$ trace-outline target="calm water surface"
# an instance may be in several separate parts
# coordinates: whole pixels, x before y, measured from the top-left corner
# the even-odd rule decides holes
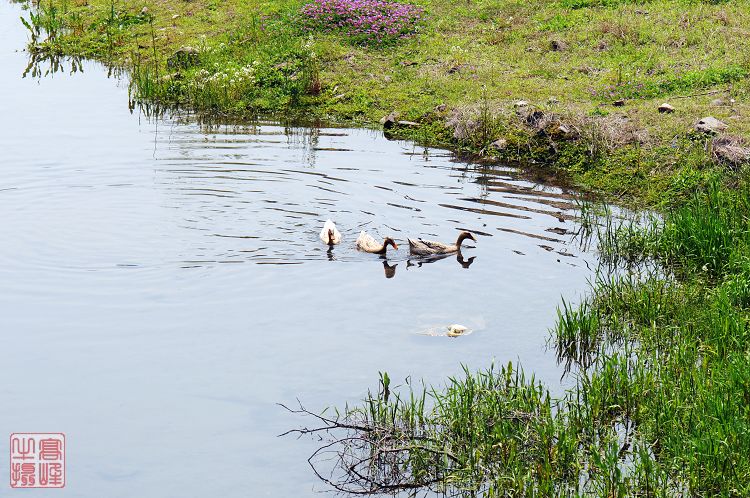
[[[378,371],[440,384],[465,364],[474,369],[515,360],[559,392],[561,370],[545,344],[560,296],[576,297],[585,287],[592,258],[549,228],[574,230],[572,196],[559,189],[525,181],[507,167],[485,169],[454,161],[448,153],[385,140],[380,133],[365,130],[284,128],[271,123],[252,127],[205,127],[178,120],[150,121],[127,110],[127,88],[94,63],[83,63],[84,73],[21,78],[28,60],[19,7],[0,2],[0,331],[0,394],[0,473],[7,470],[7,436],[12,432],[66,432],[68,440],[68,487],[33,496],[76,497],[309,496],[321,488],[305,464],[314,442],[275,437],[300,422],[275,405],[301,399],[312,409],[359,400],[377,381]],[[461,228],[478,233],[476,247],[465,251],[463,265],[454,257],[427,264],[408,259],[406,236],[453,240]],[[395,237],[402,247],[385,260],[352,249],[359,229]],[[321,225],[330,216],[344,233],[344,243],[329,253],[316,237]],[[471,335],[455,339],[425,335],[457,321],[474,329]],[[2,483],[0,495],[15,495]]]

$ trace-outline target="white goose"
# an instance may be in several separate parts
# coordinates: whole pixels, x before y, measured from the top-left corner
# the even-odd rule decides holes
[[[357,238],[356,245],[357,249],[366,252],[377,254],[385,254],[389,245],[398,251],[398,246],[394,240],[390,237],[385,237],[385,238],[382,244],[377,242],[374,238],[365,231],[361,231],[359,237]]]
[[[319,236],[323,243],[330,245],[335,245],[340,243],[342,239],[341,233],[338,230],[333,222],[329,218],[325,223],[321,231]]]

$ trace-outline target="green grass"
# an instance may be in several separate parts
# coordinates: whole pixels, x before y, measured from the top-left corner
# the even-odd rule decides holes
[[[426,9],[427,18],[418,35],[387,47],[362,46],[342,34],[309,33],[299,17],[304,0],[254,0],[249,2],[204,0],[41,0],[27,15],[30,28],[35,34],[31,48],[39,54],[88,56],[131,71],[133,100],[158,108],[176,106],[235,119],[253,119],[260,115],[288,119],[313,119],[368,126],[395,109],[402,119],[420,122],[420,128],[392,130],[394,136],[525,164],[540,163],[585,188],[627,202],[656,206],[675,204],[696,186],[703,186],[715,176],[731,176],[706,153],[705,142],[689,133],[696,120],[710,114],[730,124],[730,133],[750,136],[748,72],[750,68],[750,40],[744,29],[750,22],[749,0],[722,1],[678,0],[627,1],[623,0],[481,0],[459,3],[442,0],[412,0]],[[518,115],[512,103],[521,99],[584,130],[576,141],[561,141],[537,134]],[[456,138],[445,123],[458,113],[463,121],[479,121],[482,132]],[[199,52],[189,68],[168,64],[176,51],[187,45]],[[678,110],[673,114],[658,114],[655,107],[667,100]],[[505,138],[509,146],[499,152],[490,145],[498,138]],[[252,67],[252,77],[232,78],[244,67]],[[610,100],[626,98],[626,107],[612,107]],[[735,104],[717,107],[711,103],[718,97]]]

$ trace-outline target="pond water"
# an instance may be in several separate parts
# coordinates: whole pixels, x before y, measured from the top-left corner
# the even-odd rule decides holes
[[[184,119],[149,120],[127,109],[127,88],[95,63],[82,63],[83,74],[56,73],[41,78],[21,77],[28,62],[19,6],[0,1],[0,149],[3,163],[0,178],[0,348],[5,354],[0,366],[0,442],[12,432],[65,432],[68,441],[67,488],[34,496],[77,497],[255,496],[298,497],[323,489],[305,463],[316,443],[276,436],[301,422],[275,404],[294,404],[297,396],[312,410],[359,400],[377,384],[378,371],[388,371],[394,381],[408,377],[441,384],[464,364],[473,370],[515,360],[558,392],[562,371],[545,345],[560,297],[574,298],[584,290],[593,258],[557,232],[574,231],[572,193],[527,181],[511,168],[475,166],[457,161],[447,152],[386,140],[380,132],[345,129],[284,128],[273,123],[206,128]],[[409,258],[406,236],[452,241],[461,229],[473,230],[479,240],[462,255],[428,263]],[[401,247],[386,259],[357,252],[352,245],[360,229],[394,237]],[[330,216],[345,238],[332,252],[317,239],[321,225]],[[466,324],[474,333],[458,338],[430,335],[451,323]],[[8,448],[0,445],[0,469],[7,469]]]

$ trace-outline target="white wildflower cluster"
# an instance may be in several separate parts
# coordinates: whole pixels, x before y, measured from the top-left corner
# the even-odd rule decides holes
[[[309,59],[313,60],[317,58],[317,55],[314,49],[315,43],[314,37],[311,33],[302,46],[302,47],[306,53]]]
[[[259,62],[255,61],[253,63],[242,66],[226,67],[219,64],[214,64],[214,70],[201,69],[196,75],[196,80],[199,84],[206,85],[218,85],[224,87],[228,87],[249,86],[255,84],[256,80],[255,73]]]

